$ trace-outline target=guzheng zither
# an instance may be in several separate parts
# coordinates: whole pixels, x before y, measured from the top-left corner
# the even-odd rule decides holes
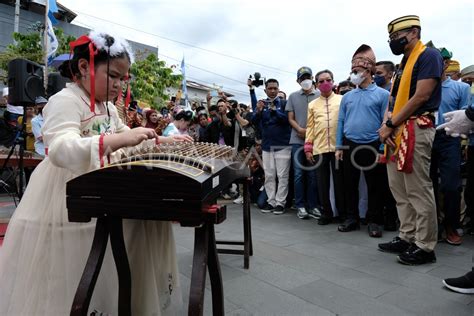
[[[232,147],[206,143],[177,143],[156,145],[149,141],[142,146],[132,149],[128,152],[122,151],[117,152],[111,157],[113,161],[109,166],[83,175],[68,182],[67,191],[68,210],[77,216],[84,215],[85,222],[90,219],[90,212],[98,212],[96,216],[105,210],[121,213],[124,211],[129,212],[131,208],[140,213],[160,210],[162,213],[183,211],[183,220],[192,219],[192,214],[206,206],[214,203],[220,192],[235,180],[249,176],[249,170],[241,157],[235,155],[235,151]],[[191,217],[185,217],[188,212]],[[138,214],[141,219],[144,214]]]

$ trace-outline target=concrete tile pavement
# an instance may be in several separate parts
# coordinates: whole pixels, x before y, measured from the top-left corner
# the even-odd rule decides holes
[[[416,267],[405,266],[397,263],[394,255],[377,251],[377,243],[391,239],[396,234],[384,232],[382,239],[369,238],[364,225],[362,230],[348,233],[338,233],[336,225],[318,226],[315,220],[299,220],[293,210],[282,215],[264,214],[252,206],[252,230],[254,245],[254,255],[250,261],[250,270],[243,269],[243,256],[219,255],[224,283],[225,307],[226,315],[470,315],[474,315],[474,295],[465,295],[454,293],[442,287],[441,279],[449,277],[458,277],[473,266],[474,237],[465,236],[463,245],[456,247],[441,242],[436,249],[437,263]],[[186,305],[188,299],[194,237],[194,230],[174,225],[176,245],[178,257],[183,298]],[[228,204],[228,216],[225,222],[216,226],[217,239],[242,239],[242,213],[240,205]],[[10,217],[16,207],[8,196],[0,196],[0,220]],[[205,298],[204,315],[212,315],[212,308],[210,287],[208,281]],[[187,314],[185,306],[183,315]]]
[[[443,288],[442,279],[449,277],[456,277],[467,272],[473,264],[474,237],[465,236],[463,245],[456,247],[441,242],[436,248],[437,263],[418,267],[405,266],[397,263],[396,256],[378,251],[377,244],[389,240],[395,236],[395,232],[385,232],[381,239],[369,238],[364,225],[360,231],[339,233],[336,225],[318,226],[315,220],[301,220],[296,217],[296,212],[291,210],[283,215],[263,214],[256,208],[252,206],[252,230],[254,245],[254,255],[250,261],[250,270],[244,270],[242,256],[219,255],[224,282],[227,315],[470,315],[474,315],[474,295],[461,295]],[[175,225],[175,234],[181,273],[185,281],[189,282],[193,242],[193,230]],[[225,222],[216,226],[217,239],[242,239],[242,212],[239,205],[228,204],[228,216]],[[210,289],[208,285],[205,302],[205,315],[212,315]],[[189,289],[183,286],[183,296],[186,303]],[[183,261],[189,266],[183,270]]]

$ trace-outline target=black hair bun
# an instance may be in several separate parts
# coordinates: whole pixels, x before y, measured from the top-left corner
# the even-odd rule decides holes
[[[65,60],[58,68],[58,69],[61,75],[62,76],[71,80],[73,79],[73,74],[71,71],[71,61],[69,60]]]

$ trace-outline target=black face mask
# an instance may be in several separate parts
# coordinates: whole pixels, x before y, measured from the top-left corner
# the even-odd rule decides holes
[[[389,44],[392,52],[395,55],[400,55],[404,53],[404,49],[407,44],[408,44],[408,40],[406,36],[403,37],[395,40],[391,40]]]

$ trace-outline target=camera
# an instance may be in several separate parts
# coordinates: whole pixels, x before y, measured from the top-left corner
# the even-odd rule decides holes
[[[260,73],[259,72],[255,72],[252,78],[252,75],[249,76],[249,79],[252,79],[252,85],[256,87],[258,87],[264,84],[265,78],[262,78]]]
[[[232,109],[234,110],[238,108],[238,102],[235,100],[229,100],[228,102]]]

